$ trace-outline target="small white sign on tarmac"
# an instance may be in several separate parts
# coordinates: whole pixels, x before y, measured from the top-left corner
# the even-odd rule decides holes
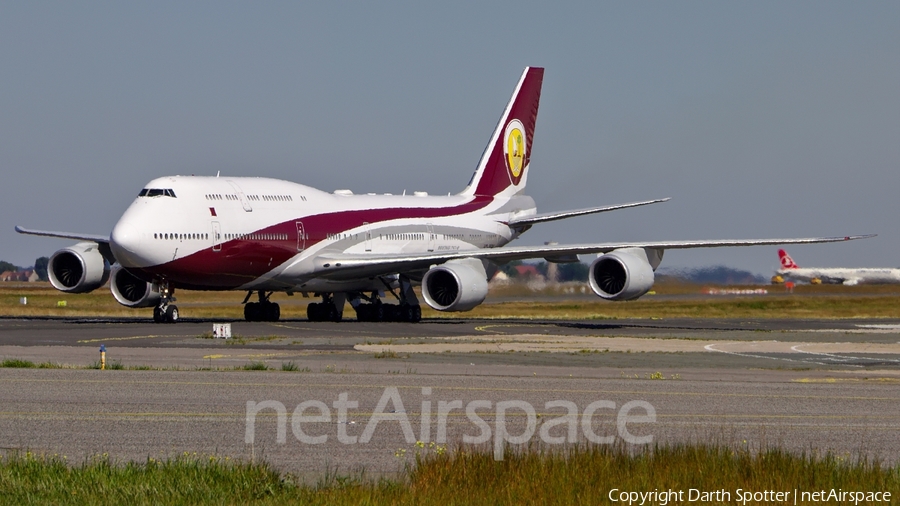
[[[20,304],[23,305],[27,305],[27,297],[21,297],[20,300]]]
[[[231,328],[231,323],[217,323],[213,325],[213,337],[218,339],[219,338],[227,339],[232,337]]]

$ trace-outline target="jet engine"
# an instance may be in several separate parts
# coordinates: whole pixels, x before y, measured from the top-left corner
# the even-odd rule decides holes
[[[103,285],[109,278],[110,266],[99,250],[99,244],[92,242],[81,242],[72,246],[59,250],[52,255],[48,263],[48,274],[51,284],[58,290],[70,293],[83,293],[90,292]]]
[[[431,268],[424,276],[422,280],[422,293],[425,300],[430,307],[440,311],[469,311],[483,302],[488,292],[487,276],[483,263],[477,259],[462,259],[460,260],[451,260],[441,265]]]
[[[652,288],[654,281],[654,271],[662,256],[662,250],[645,250],[641,248],[625,248],[612,251],[597,258],[591,265],[589,271],[589,283],[594,293],[600,297],[609,300],[633,300],[645,294]]]
[[[161,297],[156,285],[139,279],[117,264],[112,269],[110,280],[110,289],[115,299],[124,306],[134,308],[153,307],[157,305]]]

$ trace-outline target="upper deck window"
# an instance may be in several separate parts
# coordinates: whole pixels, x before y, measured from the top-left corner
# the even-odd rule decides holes
[[[152,197],[165,196],[175,198],[177,197],[172,189],[153,189],[143,188],[139,194],[139,197]]]

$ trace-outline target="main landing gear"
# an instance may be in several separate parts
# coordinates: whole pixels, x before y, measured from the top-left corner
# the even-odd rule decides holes
[[[177,306],[171,303],[176,301],[174,294],[174,288],[169,288],[168,282],[162,280],[159,284],[160,298],[158,305],[153,310],[153,319],[155,323],[176,323],[179,319],[179,312]]]
[[[366,304],[361,303],[356,307],[357,321],[378,322],[382,321],[389,322],[404,322],[415,323],[421,320],[421,307],[417,305],[401,304],[400,305],[383,303],[378,299],[376,293],[371,297],[365,297],[364,294],[360,294],[360,299],[370,300],[375,297],[374,302]]]
[[[379,321],[415,323],[421,321],[421,307],[413,290],[409,278],[405,276],[400,276],[400,294],[398,295],[391,289],[390,284],[382,280],[386,286],[399,301],[399,305],[382,303],[377,292],[372,292],[369,297],[362,293],[354,293],[350,301],[356,312],[358,321],[379,322]]]
[[[309,321],[329,321],[338,322],[342,320],[343,307],[346,300],[346,294],[338,292],[333,294],[329,293],[321,294],[324,302],[318,303],[310,303],[307,307],[307,314]]]
[[[246,321],[251,322],[257,322],[261,321],[274,322],[280,320],[280,306],[276,303],[270,302],[269,298],[273,292],[265,292],[259,289],[258,294],[259,302],[248,302],[253,293],[251,290],[244,299],[244,316]]]

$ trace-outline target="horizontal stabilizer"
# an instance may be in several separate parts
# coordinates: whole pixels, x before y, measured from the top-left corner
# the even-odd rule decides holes
[[[511,219],[508,226],[520,226],[552,221],[591,214],[641,206],[668,201],[671,198],[663,198],[647,201],[637,202],[617,205],[574,210],[551,213],[546,213],[527,216]]]

